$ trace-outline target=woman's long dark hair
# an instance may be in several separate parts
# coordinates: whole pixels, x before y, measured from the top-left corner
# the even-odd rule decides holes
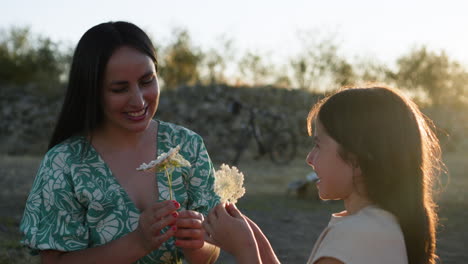
[[[431,264],[436,262],[436,226],[438,219],[432,196],[432,179],[442,166],[440,146],[434,132],[432,122],[421,113],[417,106],[398,91],[387,87],[371,87],[367,88],[350,88],[341,90],[317,103],[311,110],[307,119],[309,134],[312,134],[312,122],[318,118],[328,134],[340,145],[340,155],[345,161],[356,162],[362,172],[366,192],[369,200],[381,208],[390,212],[396,216],[403,232],[407,251],[409,264]]]
[[[128,46],[136,49],[150,57],[157,67],[156,55],[154,47],[150,39],[140,28],[133,24],[126,22],[118,21],[120,22],[110,22],[97,25],[88,30],[81,38],[75,50],[71,66],[67,88],[63,105],[56,125],[49,143],[49,149],[70,137],[78,134],[86,136],[90,136],[91,132],[101,124],[103,120],[102,97],[102,85],[105,69],[111,56],[117,48],[124,46]]]

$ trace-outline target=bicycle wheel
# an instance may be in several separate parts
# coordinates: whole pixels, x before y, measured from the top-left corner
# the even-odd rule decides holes
[[[275,133],[271,140],[270,145],[269,151],[271,160],[275,163],[279,165],[283,165],[288,164],[292,160],[293,160],[296,154],[297,150],[297,143],[296,138],[294,134],[291,130],[282,129]]]

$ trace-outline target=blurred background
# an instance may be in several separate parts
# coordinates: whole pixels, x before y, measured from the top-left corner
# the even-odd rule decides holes
[[[35,1],[2,1],[0,19],[0,184],[7,187],[0,195],[0,263],[30,263],[39,260],[28,256],[18,243],[18,225],[37,166],[45,152],[52,129],[60,109],[74,46],[87,29],[102,22],[122,20],[132,22],[144,29],[151,37],[157,49],[161,90],[160,104],[156,118],[186,126],[201,135],[215,164],[236,162],[246,176],[247,194],[239,203],[267,232],[284,263],[305,263],[313,243],[328,220],[329,213],[340,208],[338,203],[319,203],[306,177],[311,171],[303,161],[312,144],[307,135],[305,121],[309,108],[326,94],[344,85],[355,85],[376,82],[399,88],[413,98],[427,115],[434,120],[443,149],[447,170],[436,186],[441,215],[439,252],[442,263],[459,263],[468,257],[462,246],[468,242],[468,229],[462,224],[468,215],[466,164],[468,156],[468,53],[467,16],[468,4],[463,1],[374,1],[368,0],[344,1],[263,1],[217,1],[213,0],[181,1],[94,1],[86,0],[74,2],[51,0]],[[269,142],[271,131],[287,131],[293,146],[284,145],[280,148],[293,148],[287,162],[258,151],[262,142]],[[281,236],[280,232],[292,232],[298,236],[305,235],[310,243],[294,247]],[[255,130],[263,135],[259,141],[250,133],[252,112],[256,117]],[[300,180],[305,187],[299,191],[292,182]],[[296,214],[304,216],[297,218],[284,217]],[[299,225],[303,230],[290,231]]]

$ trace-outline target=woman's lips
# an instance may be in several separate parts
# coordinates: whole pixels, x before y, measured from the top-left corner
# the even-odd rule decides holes
[[[138,121],[144,119],[146,115],[148,107],[146,107],[142,109],[143,110],[132,112],[126,112],[126,115],[132,120]]]

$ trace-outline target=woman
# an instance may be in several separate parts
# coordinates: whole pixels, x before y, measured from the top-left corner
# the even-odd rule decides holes
[[[320,197],[326,200],[343,200],[345,211],[332,215],[330,222],[318,239],[307,263],[312,264],[396,263],[423,264],[433,264],[436,260],[436,233],[437,215],[432,197],[431,180],[442,164],[440,156],[440,146],[431,128],[431,123],[420,111],[416,105],[397,90],[384,87],[368,87],[341,90],[316,104],[310,111],[307,122],[310,136],[313,130],[315,144],[307,158],[307,163],[313,167],[319,178],[317,185]],[[204,224],[209,236],[207,240],[232,253],[240,263],[279,263],[266,238],[255,224],[243,215],[232,205],[219,205],[211,212]],[[229,238],[222,237],[225,232],[229,232]]]
[[[176,263],[184,256],[190,263],[205,263],[216,260],[219,251],[214,246],[204,242],[203,217],[219,200],[213,191],[213,167],[201,138],[190,130],[173,124],[153,119],[159,100],[156,53],[150,39],[140,28],[128,22],[110,22],[97,25],[86,32],[78,43],[73,58],[65,100],[47,152],[40,166],[27,202],[20,228],[24,236],[21,242],[40,254],[43,263]],[[169,201],[169,183],[163,172],[155,174],[137,171],[140,164],[151,160],[178,145],[181,147],[180,154],[192,164],[190,168],[176,168],[172,176],[172,188],[176,199]]]

